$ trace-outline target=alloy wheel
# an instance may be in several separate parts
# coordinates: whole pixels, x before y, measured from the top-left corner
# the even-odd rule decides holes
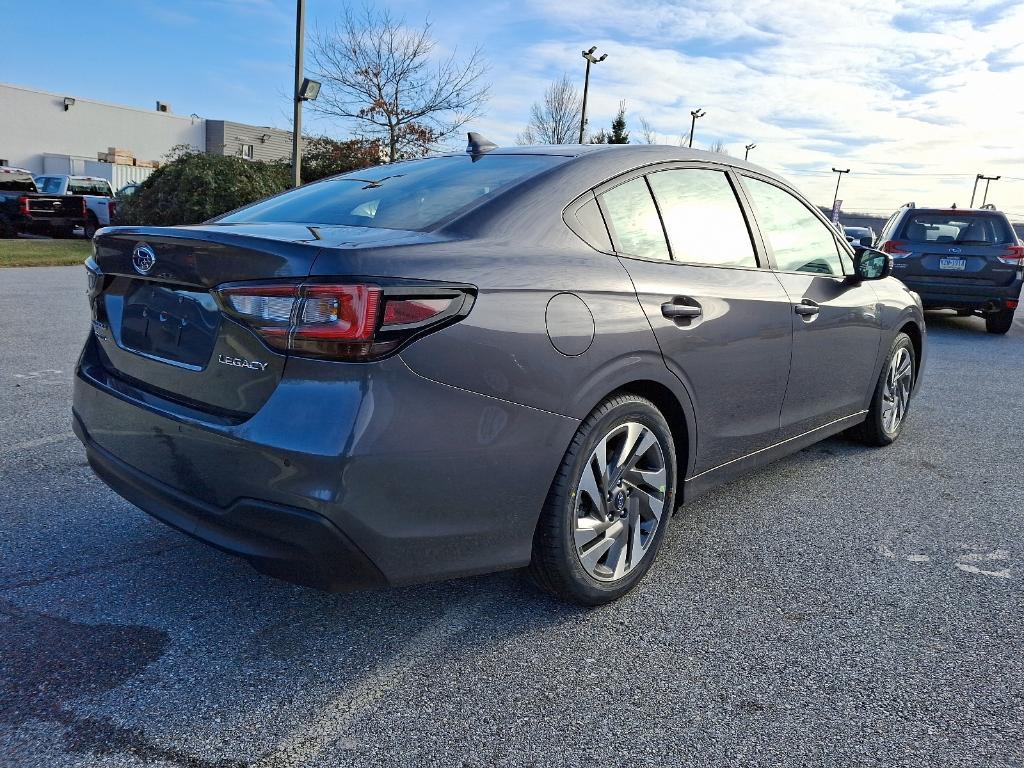
[[[883,388],[882,395],[882,425],[886,432],[891,435],[895,433],[905,417],[909,401],[912,384],[913,368],[911,354],[905,347],[901,346],[893,354]]]
[[[628,422],[616,426],[600,440],[584,466],[575,497],[574,535],[577,554],[582,565],[592,578],[606,582],[619,580],[634,570],[650,548],[665,512],[667,473],[664,450],[652,430],[639,422]]]

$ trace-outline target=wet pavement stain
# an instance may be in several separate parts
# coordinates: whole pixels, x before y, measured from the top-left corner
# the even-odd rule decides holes
[[[114,689],[143,670],[162,656],[169,642],[167,632],[147,626],[104,624],[84,624],[22,608],[0,598],[0,722],[15,727],[35,720],[54,723],[64,727],[64,746],[69,752],[99,756],[124,752],[145,761],[164,761],[187,768],[234,768],[245,764],[233,761],[208,761],[172,748],[154,744],[140,728],[125,728],[109,718],[80,716],[67,707],[76,698],[101,694]]]

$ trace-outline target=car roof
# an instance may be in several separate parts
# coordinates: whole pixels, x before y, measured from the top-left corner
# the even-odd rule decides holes
[[[723,153],[669,145],[649,144],[559,144],[557,145],[534,145],[499,147],[486,151],[486,154],[507,155],[546,155],[570,157],[599,156],[614,156],[626,161],[636,161],[637,165],[660,162],[683,161],[715,162],[749,170],[776,178],[775,174],[759,166]]]

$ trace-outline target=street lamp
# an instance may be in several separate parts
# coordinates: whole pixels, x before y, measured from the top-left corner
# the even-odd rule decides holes
[[[975,181],[974,191],[972,191],[971,206],[969,207],[973,208],[976,188],[979,180],[985,180],[986,182],[983,198],[982,207],[987,203],[987,196],[990,182],[994,180],[998,180],[1002,177],[1000,175],[994,176],[987,176],[983,174],[977,174]]]
[[[688,146],[692,148],[694,135],[695,123],[698,118],[704,117],[706,113],[702,108],[698,108],[690,112],[692,118],[691,123],[691,129],[689,139]]]
[[[747,160],[749,156],[749,152],[758,146],[754,142],[749,144],[745,145],[745,155],[744,159]]]
[[[588,50],[582,51],[582,55],[586,62],[585,82],[584,89],[580,124],[579,139],[580,145],[584,142],[586,119],[586,113],[588,94],[590,69],[591,65],[603,61],[607,58],[607,54],[603,54],[599,57],[593,56],[598,47],[593,46]]]
[[[835,215],[836,205],[838,200],[838,196],[839,186],[841,181],[842,175],[850,172],[850,168],[843,170],[832,167],[832,172],[838,173],[837,179],[837,183],[834,196],[833,207],[833,216]]]

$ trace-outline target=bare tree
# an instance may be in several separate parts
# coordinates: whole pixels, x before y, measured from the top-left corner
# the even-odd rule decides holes
[[[637,143],[650,144],[654,144],[658,143],[657,139],[657,135],[649,121],[645,117],[641,116],[637,119],[640,125],[641,140]]]
[[[568,76],[564,73],[561,78],[552,82],[546,89],[542,102],[535,102],[532,107],[530,121],[526,128],[518,135],[516,141],[520,144],[562,144],[573,143],[578,134],[581,116],[582,102],[579,92]]]
[[[457,61],[455,52],[446,58],[437,59],[432,55],[435,45],[429,20],[419,30],[406,25],[403,19],[393,17],[388,10],[366,5],[360,13],[348,8],[333,29],[317,31],[312,44],[312,56],[317,74],[323,85],[319,98],[309,104],[314,111],[348,121],[361,137],[381,140],[392,162],[404,156],[420,155],[479,115],[488,97],[488,86],[484,81],[487,68],[477,47],[465,61]]]
[[[720,140],[717,140],[708,146],[708,151],[728,155],[729,153],[724,142]]]

